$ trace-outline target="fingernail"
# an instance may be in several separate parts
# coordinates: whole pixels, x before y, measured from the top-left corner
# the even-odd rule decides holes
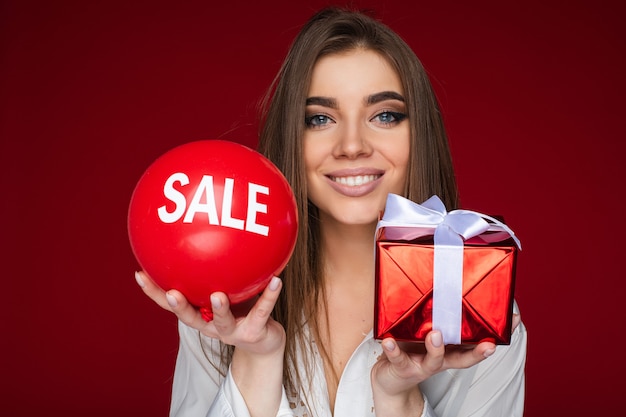
[[[145,286],[145,284],[140,275],[139,272],[135,272],[135,278],[138,285],[142,288],[146,287]]]
[[[217,310],[221,308],[222,304],[220,299],[219,297],[215,295],[211,295],[210,298],[211,303],[213,310]]]
[[[493,348],[486,350],[484,353],[484,357],[487,358],[494,354],[495,352],[495,348]]]
[[[433,346],[438,347],[442,346],[443,342],[443,340],[441,332],[437,331],[434,331],[431,335],[431,344],[432,342]]]
[[[175,297],[169,293],[166,293],[166,299],[168,303],[171,308],[176,308],[178,305],[178,303]]]
[[[273,277],[271,281],[270,280],[269,289],[272,291],[276,291],[278,288],[280,284],[280,278],[276,277]]]
[[[393,341],[389,340],[384,342],[383,341],[384,348],[391,352],[391,351],[395,350],[396,345]]]

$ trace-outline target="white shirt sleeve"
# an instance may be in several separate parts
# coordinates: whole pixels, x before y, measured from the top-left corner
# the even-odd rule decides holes
[[[498,346],[494,354],[476,366],[476,372],[459,416],[494,417],[500,416],[523,417],[525,390],[525,368],[527,335],[524,324],[520,323],[513,333],[510,346]]]
[[[452,369],[437,374],[420,384],[425,402],[422,417],[519,417],[523,416],[525,380],[524,376],[526,352],[526,329],[521,322],[512,335],[511,344],[507,346],[497,346],[495,354],[469,369]],[[179,323],[180,343],[173,383],[170,417],[249,417],[250,415],[245,402],[228,368],[223,375],[217,369],[220,365],[220,342],[203,336],[197,331]],[[371,387],[368,376],[371,367],[381,353],[379,344],[370,337],[355,353],[346,366],[336,401],[336,416],[374,416]],[[323,375],[316,375],[314,385],[299,388],[312,396],[311,400],[318,414],[330,417],[330,411],[321,399],[325,398],[326,392],[323,382]],[[286,395],[284,387],[277,417],[299,417],[311,414]],[[351,404],[356,401],[364,407],[356,412],[353,405],[341,407],[342,403]]]
[[[218,393],[216,398],[206,417],[250,417],[250,413],[240,392],[233,379],[229,368],[227,376]],[[276,417],[290,417],[294,416],[285,392],[283,387],[281,403]]]
[[[200,335],[198,331],[178,322],[180,341],[172,388],[172,398],[170,410],[170,417],[196,417],[200,416],[215,417],[250,417],[245,401],[233,379],[229,369],[225,376],[218,371],[220,364],[220,342]],[[277,417],[289,417],[293,416],[289,402],[283,388],[282,398]]]
[[[423,414],[424,417],[446,416],[471,417],[522,417],[524,408],[525,387],[526,331],[524,324],[520,323],[513,333],[510,345],[497,346],[495,354],[471,368],[465,369],[452,369],[433,376],[419,386],[430,404]]]
[[[222,383],[225,378],[218,370],[220,363],[220,347],[218,341],[201,336],[198,331],[178,322],[179,346],[172,387],[172,399],[170,409],[170,417],[205,416],[217,395]]]

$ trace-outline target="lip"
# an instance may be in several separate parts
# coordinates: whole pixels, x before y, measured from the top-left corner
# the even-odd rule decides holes
[[[383,170],[368,168],[354,168],[352,169],[343,169],[330,172],[325,175],[330,185],[336,192],[349,197],[359,197],[368,194],[378,187],[385,173]],[[379,177],[374,180],[361,185],[349,185],[340,183],[334,180],[337,177],[349,177],[370,176],[373,175]]]

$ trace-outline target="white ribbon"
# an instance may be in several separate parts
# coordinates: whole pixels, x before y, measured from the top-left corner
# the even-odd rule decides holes
[[[490,234],[490,241],[499,241],[512,237],[520,250],[521,244],[511,229],[496,219],[480,213],[467,210],[454,210],[448,213],[443,203],[438,196],[433,196],[420,205],[398,195],[388,194],[384,215],[377,225],[376,237],[380,228],[395,228],[384,232],[387,238],[395,240],[409,240],[423,236],[434,235],[433,305],[433,329],[441,331],[445,344],[461,344],[462,289],[463,271],[463,255],[464,241],[488,231],[500,233]]]

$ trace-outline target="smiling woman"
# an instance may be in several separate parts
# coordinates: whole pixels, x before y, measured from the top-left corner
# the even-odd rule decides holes
[[[337,385],[346,364],[371,327],[373,318],[373,305],[365,300],[373,300],[372,285],[373,269],[360,256],[348,257],[345,248],[355,248],[355,255],[368,246],[379,213],[383,210],[388,193],[402,194],[405,188],[410,147],[410,133],[400,79],[394,69],[376,52],[361,48],[323,57],[314,65],[307,103],[307,128],[303,137],[305,166],[309,201],[317,208],[321,238],[325,244],[324,261],[330,270],[343,270],[340,282],[348,286],[337,285],[338,279],[328,280],[328,302],[344,311],[340,319],[321,320],[319,337],[328,356],[325,368],[331,410],[335,402]],[[349,288],[361,288],[356,292]]]
[[[322,224],[330,225],[332,220],[346,224],[371,224],[376,222],[379,213],[383,210],[388,193],[402,194],[405,189],[410,148],[410,132],[403,95],[403,86],[397,73],[378,53],[364,49],[358,49],[342,53],[325,56],[315,63],[307,100],[306,115],[307,128],[303,138],[304,146],[304,164],[307,172],[308,198],[318,208]]]
[[[509,347],[482,342],[469,349],[445,348],[440,331],[429,332],[422,353],[405,352],[392,337],[381,341],[373,338],[375,258],[373,234],[389,193],[396,193],[419,202],[436,193],[450,209],[456,207],[457,191],[447,140],[436,99],[422,65],[407,45],[385,25],[361,13],[330,8],[315,14],[296,37],[273,87],[258,148],[281,169],[294,191],[300,222],[295,252],[281,276],[271,281],[247,316],[234,318],[225,293],[211,294],[213,320],[207,323],[177,290],[163,292],[142,272],[138,279],[147,295],[178,316],[181,341],[172,392],[172,415],[365,417],[370,416],[521,416],[523,411],[526,338],[524,325],[516,319]]]

